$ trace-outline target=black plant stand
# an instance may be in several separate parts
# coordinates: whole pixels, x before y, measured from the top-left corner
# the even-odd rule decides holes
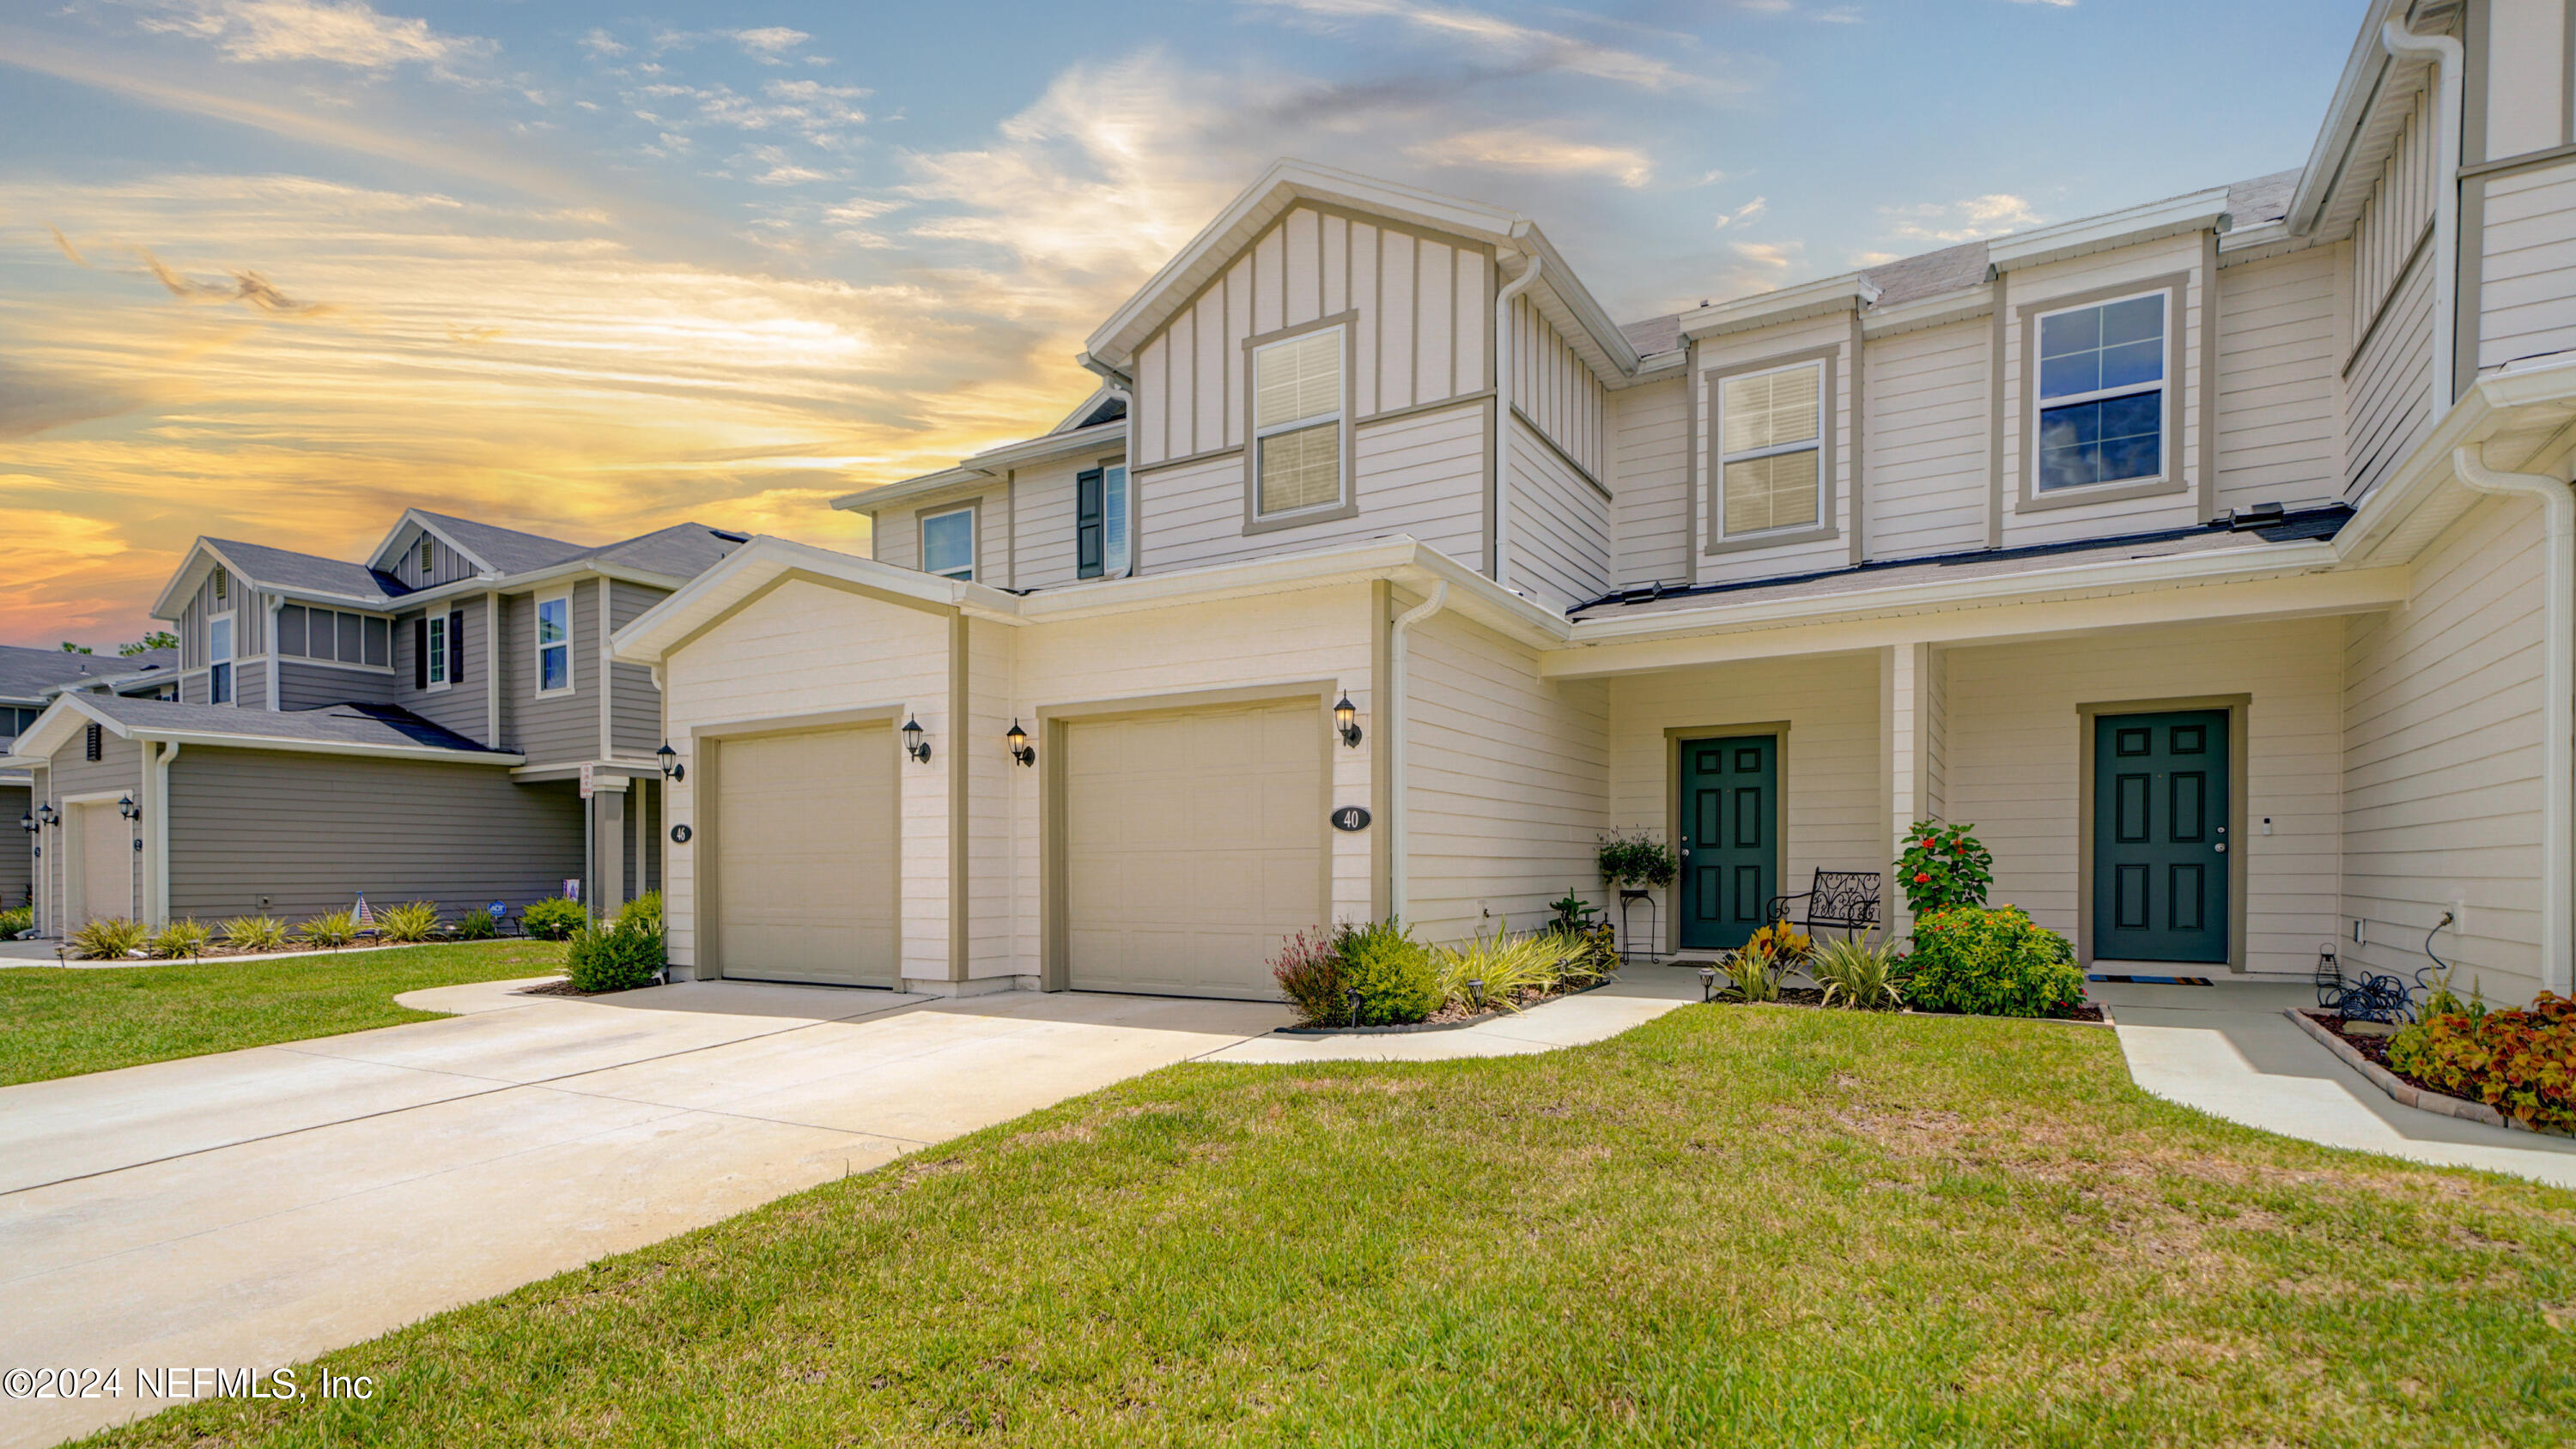
[[[1623,963],[1632,963],[1641,957],[1650,961],[1661,954],[1660,950],[1637,951],[1631,943],[1636,939],[1630,927],[1630,908],[1640,900],[1649,906],[1650,931],[1656,945],[1660,947],[1659,908],[1650,888],[1620,888],[1618,892],[1620,903],[1620,958]]]

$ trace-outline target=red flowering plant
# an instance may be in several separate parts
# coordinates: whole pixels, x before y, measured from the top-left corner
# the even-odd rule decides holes
[[[1897,865],[1898,880],[1911,912],[1918,916],[1953,907],[1983,905],[1992,881],[1993,856],[1971,833],[1974,827],[1925,820],[1912,823]]]
[[[2527,1009],[2490,1011],[2481,1016],[2466,1012],[2434,1014],[2401,1030],[2388,1044],[2389,1062],[2399,1071],[2440,1091],[2489,1105],[2527,1125],[2562,1130],[2576,1129],[2576,1000],[2544,991]]]

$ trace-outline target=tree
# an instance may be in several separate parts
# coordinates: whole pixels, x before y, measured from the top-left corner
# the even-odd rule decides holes
[[[88,646],[75,644],[69,641],[63,641],[60,645],[61,652],[88,655],[94,651]]]
[[[129,657],[156,650],[175,650],[180,646],[176,634],[168,631],[153,631],[145,635],[141,640],[120,645],[118,651],[120,656]]]

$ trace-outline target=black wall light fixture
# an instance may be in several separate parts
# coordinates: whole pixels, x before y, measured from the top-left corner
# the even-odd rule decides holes
[[[676,783],[685,780],[686,769],[675,750],[667,740],[654,752],[662,772],[666,779]]]
[[[1029,737],[1016,719],[1005,736],[1011,756],[1023,767],[1034,766],[1037,751],[1029,743]]]
[[[1346,747],[1357,748],[1363,737],[1362,729],[1356,724],[1356,710],[1346,691],[1333,709],[1335,728]]]
[[[118,805],[120,816],[129,821],[139,820],[141,809],[130,795],[120,799]]]
[[[931,758],[932,750],[925,738],[925,732],[916,719],[909,716],[902,730],[905,750],[916,762],[927,763]]]
[[[61,820],[60,813],[50,804],[46,804],[38,809],[36,813],[37,818],[41,825],[48,827],[58,825]]]

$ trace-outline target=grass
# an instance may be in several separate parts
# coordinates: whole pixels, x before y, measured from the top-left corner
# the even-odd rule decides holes
[[[430,1019],[437,1015],[396,1006],[394,995],[427,987],[541,975],[561,968],[561,943],[510,941],[416,947],[338,955],[86,969],[34,966],[0,969],[0,1086]]]
[[[2337,1152],[2230,1126],[2146,1097],[2129,1084],[2111,1033],[2056,1024],[1694,1005],[1600,1046],[1452,1064],[1169,1069],[325,1357],[329,1373],[376,1377],[374,1399],[202,1402],[103,1435],[113,1445],[1293,1444],[1298,1445],[2253,1445],[2564,1444],[2576,1401],[2576,1194]]]

